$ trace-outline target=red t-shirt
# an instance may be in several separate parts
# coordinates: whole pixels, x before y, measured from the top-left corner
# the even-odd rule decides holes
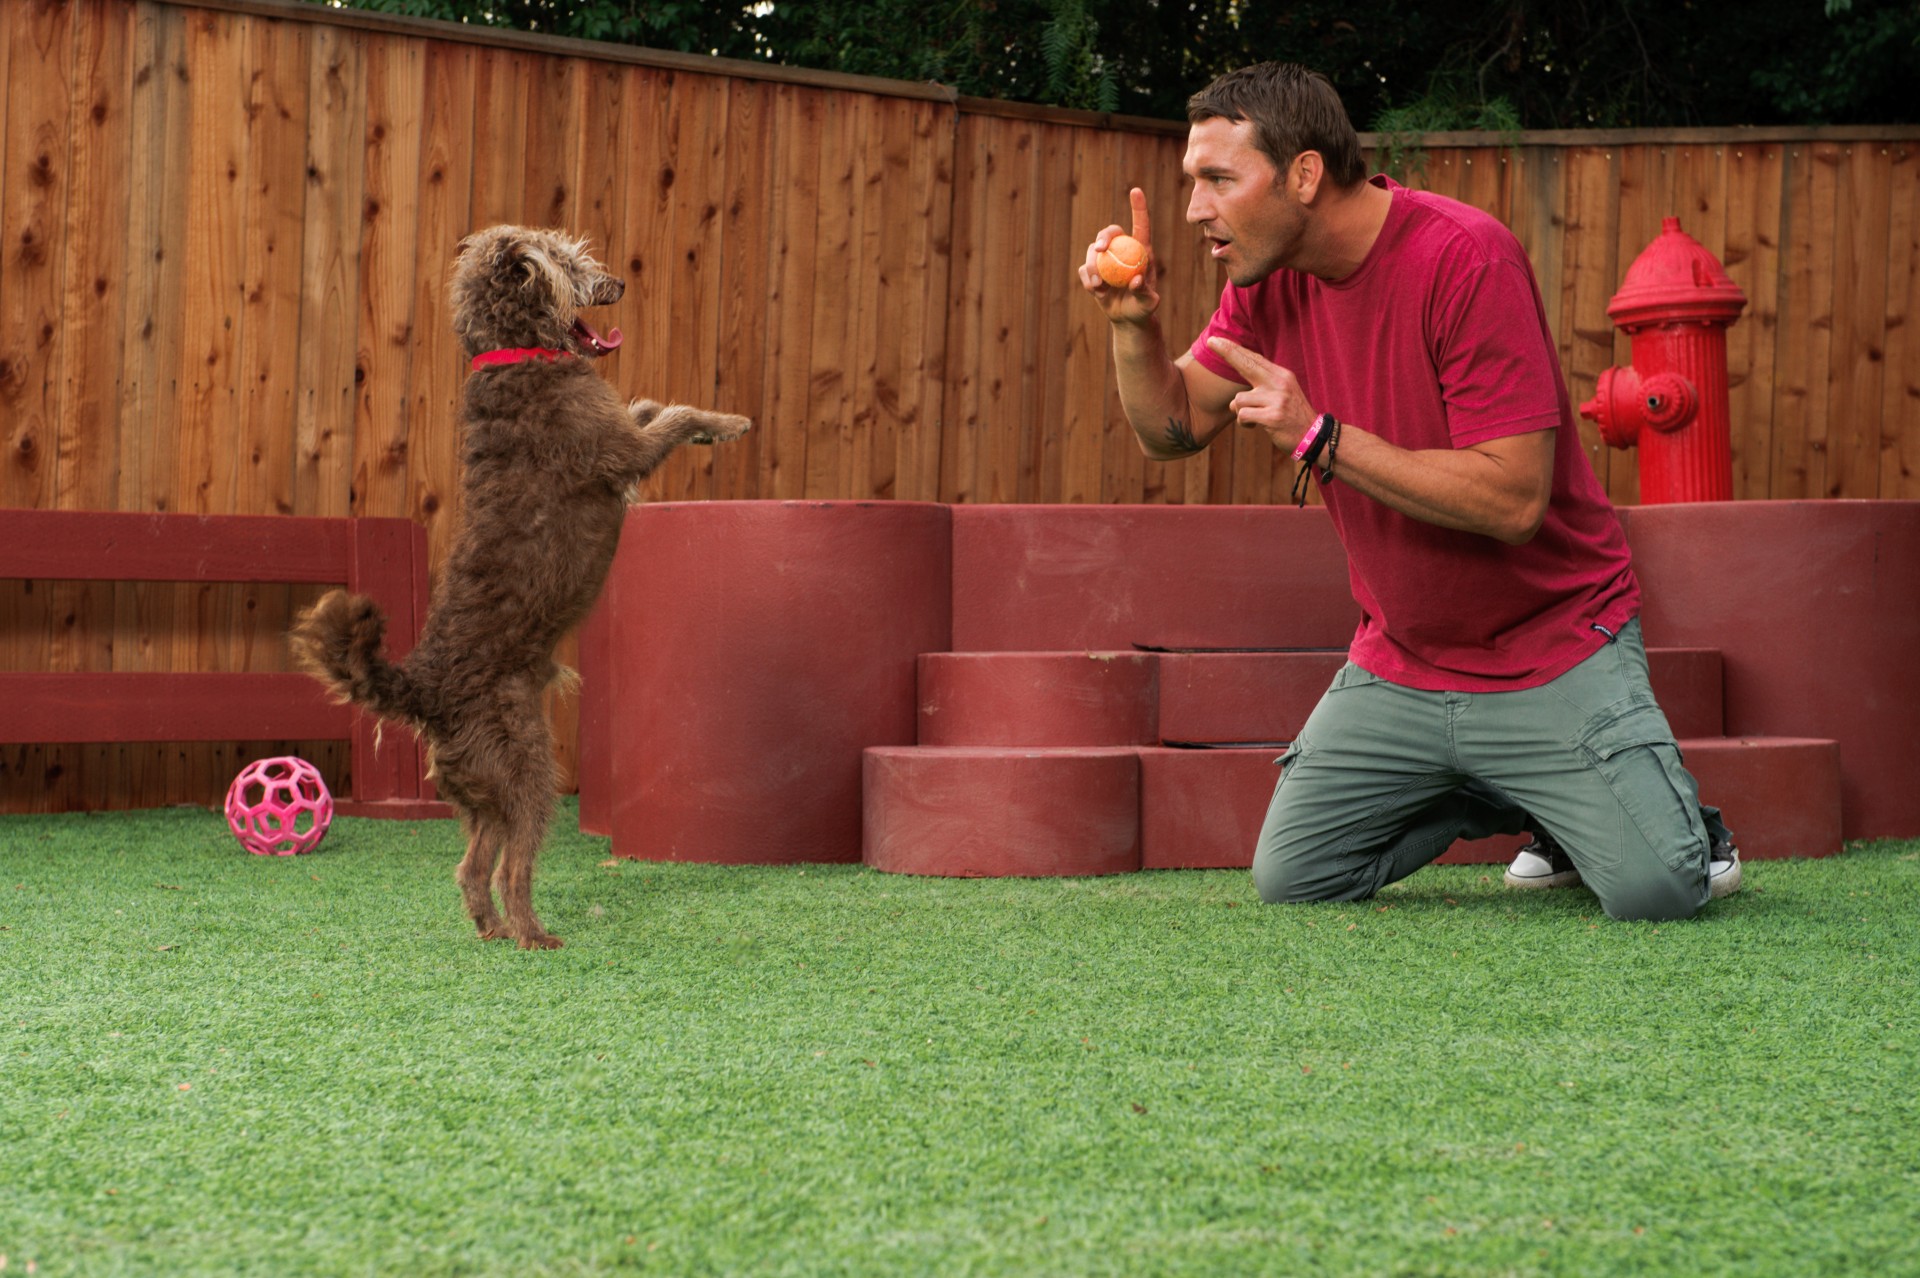
[[[1639,591],[1623,529],[1586,459],[1530,263],[1514,236],[1494,218],[1464,204],[1375,177],[1391,195],[1390,212],[1368,256],[1353,274],[1334,283],[1285,268],[1244,290],[1228,283],[1215,314],[1191,349],[1198,362],[1225,379],[1244,384],[1235,370],[1206,346],[1208,337],[1221,334],[1293,371],[1312,406],[1409,450],[1460,448],[1496,438],[1547,429],[1557,431],[1552,501],[1538,534],[1522,546],[1418,522],[1333,480],[1321,492],[1348,554],[1352,591],[1363,612],[1349,655],[1363,669],[1393,682],[1430,690],[1501,691],[1542,685],[1582,661],[1605,641],[1595,624],[1614,632],[1638,613]]]

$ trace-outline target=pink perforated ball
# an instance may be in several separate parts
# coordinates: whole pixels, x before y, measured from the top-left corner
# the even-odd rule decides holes
[[[298,855],[314,850],[326,833],[333,815],[333,800],[318,770],[298,757],[284,756],[259,760],[242,769],[229,788],[224,807],[230,829],[244,848],[256,855]]]

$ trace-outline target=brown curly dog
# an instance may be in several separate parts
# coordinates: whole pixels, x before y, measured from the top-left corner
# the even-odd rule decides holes
[[[469,847],[455,874],[481,939],[512,937],[521,948],[558,948],[533,911],[530,884],[557,790],[555,760],[541,693],[562,674],[551,657],[560,638],[583,619],[603,586],[636,485],[680,444],[735,439],[750,428],[749,419],[681,405],[625,404],[590,365],[622,341],[617,328],[602,336],[577,315],[580,309],[619,301],[625,286],[585,252],[584,242],[554,231],[500,225],[462,240],[452,279],[453,326],[473,364],[462,402],[462,523],[436,586],[421,640],[397,666],[382,655],[385,618],[368,598],[333,590],[299,617],[290,637],[294,659],[342,701],[411,727],[429,744],[430,774],[461,816]]]

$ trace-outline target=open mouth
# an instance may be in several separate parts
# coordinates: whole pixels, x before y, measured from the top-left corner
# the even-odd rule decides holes
[[[572,326],[572,333],[585,350],[597,357],[610,354],[622,344],[623,336],[619,328],[612,328],[603,336],[583,319],[576,317]]]

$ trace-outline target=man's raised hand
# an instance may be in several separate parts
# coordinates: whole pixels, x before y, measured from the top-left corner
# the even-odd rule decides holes
[[[1147,260],[1142,270],[1124,287],[1108,285],[1101,277],[1097,262],[1100,254],[1114,237],[1127,232],[1116,223],[1102,229],[1088,247],[1084,261],[1077,271],[1083,287],[1103,309],[1110,321],[1118,323],[1140,323],[1152,316],[1161,301],[1156,286],[1157,266],[1151,250],[1150,221],[1144,191],[1135,187],[1129,193],[1132,221],[1131,236],[1147,249]]]

